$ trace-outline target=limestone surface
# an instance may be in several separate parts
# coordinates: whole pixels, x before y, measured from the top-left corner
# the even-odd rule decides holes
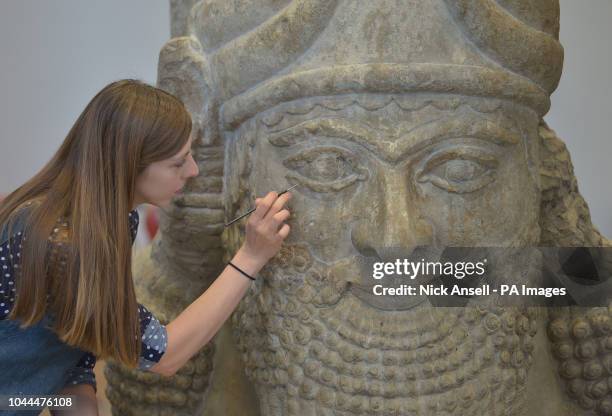
[[[588,208],[579,192],[567,148],[543,120],[562,72],[563,50],[559,42],[559,6],[557,0],[206,0],[172,3],[172,39],[161,49],[158,85],[184,100],[194,120],[194,151],[201,173],[175,201],[151,250],[142,254],[135,271],[140,300],[165,321],[171,320],[209,285],[242,242],[245,228],[239,224],[225,230],[222,224],[250,208],[255,197],[294,185],[290,236],[281,251],[265,268],[215,342],[170,381],[110,366],[109,395],[117,415],[416,415],[559,416],[612,414],[612,325],[610,309],[499,307],[494,297],[459,308],[435,308],[423,297],[374,297],[367,259],[390,259],[442,247],[508,247],[508,256],[497,260],[504,275],[530,280],[531,273],[517,273],[539,260],[513,257],[511,248],[535,246],[611,246],[591,223]]]

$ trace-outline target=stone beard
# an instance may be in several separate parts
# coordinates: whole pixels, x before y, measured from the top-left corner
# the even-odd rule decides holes
[[[365,94],[357,96],[314,98],[280,105],[245,122],[230,139],[226,156],[229,212],[243,212],[255,196],[297,184],[292,204],[292,231],[281,252],[267,266],[234,315],[233,323],[248,377],[255,381],[262,415],[380,414],[520,415],[537,327],[535,310],[495,307],[494,297],[478,300],[466,308],[435,308],[406,296],[394,299],[366,295],[375,282],[360,260],[375,257],[386,261],[398,247],[408,253],[423,246],[492,246],[515,247],[537,245],[539,237],[538,114],[510,101],[434,94],[390,95]],[[501,277],[516,275],[517,260],[499,261]],[[226,235],[227,246],[234,251],[240,244],[241,234],[237,228]]]

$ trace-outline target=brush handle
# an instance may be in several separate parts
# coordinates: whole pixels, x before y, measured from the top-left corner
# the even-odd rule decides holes
[[[253,208],[247,212],[229,222],[223,226],[227,227],[231,225],[241,219],[247,216],[252,213],[256,210],[256,206],[255,208]],[[297,186],[298,185],[295,185],[279,193],[278,196],[279,197]]]
[[[243,218],[247,216],[256,210],[256,208],[252,208],[252,209],[240,216],[225,224],[225,227],[227,227],[238,221]]]

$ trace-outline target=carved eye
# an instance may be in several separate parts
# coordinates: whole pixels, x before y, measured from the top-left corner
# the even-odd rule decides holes
[[[365,179],[366,171],[358,167],[356,157],[344,149],[328,146],[330,147],[319,147],[301,152],[287,159],[283,162],[284,166],[293,171],[288,176],[307,186],[313,190],[319,192],[323,192],[338,191],[352,184],[356,181]]]
[[[435,155],[426,162],[425,166],[419,174],[418,179],[419,182],[429,182],[438,187],[449,192],[458,193],[468,193],[477,191],[495,180],[495,174],[498,163],[495,157],[480,150],[472,149],[464,149],[455,151],[445,152]]]

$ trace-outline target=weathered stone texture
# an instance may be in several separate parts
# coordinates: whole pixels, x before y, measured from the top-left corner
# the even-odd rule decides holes
[[[159,85],[183,99],[194,119],[194,151],[201,171],[163,219],[161,235],[136,265],[139,296],[163,321],[170,321],[209,285],[241,243],[245,229],[239,224],[224,231],[223,222],[250,208],[253,197],[297,184],[292,202],[291,234],[280,253],[268,264],[212,347],[204,350],[182,373],[168,381],[111,366],[109,373],[109,396],[118,414],[308,415],[612,415],[612,328],[609,308],[547,310],[496,306],[494,298],[461,309],[435,308],[422,299],[381,299],[371,295],[372,280],[363,266],[365,258],[389,259],[399,252],[409,255],[423,247],[466,246],[611,246],[591,223],[588,207],[579,193],[567,148],[543,121],[561,74],[564,51],[558,41],[559,6],[556,0],[205,0],[172,3],[172,36],[160,54]],[[499,259],[506,278],[530,279],[532,268],[519,277],[516,257]],[[528,258],[522,264],[536,265],[538,258]]]

